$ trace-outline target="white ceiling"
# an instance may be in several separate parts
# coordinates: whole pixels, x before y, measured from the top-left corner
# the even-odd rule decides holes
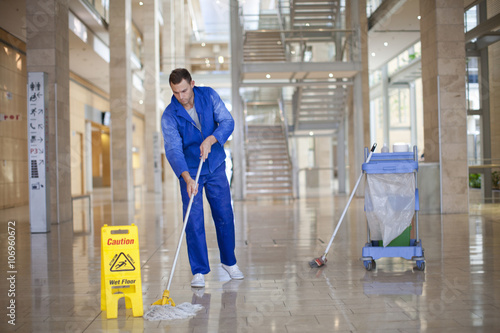
[[[400,0],[401,6],[387,19],[382,20],[371,29],[368,34],[368,49],[369,67],[371,71],[378,68],[418,41],[420,38],[420,20],[416,17],[420,14],[419,5],[419,1],[415,0],[408,0],[402,1]],[[383,45],[387,41],[387,46]],[[376,56],[371,56],[373,52]]]
[[[370,30],[368,36],[369,68],[372,70],[379,67],[419,40],[420,21],[416,18],[419,14],[419,1],[413,0],[403,0],[401,5],[395,12],[391,14],[389,19],[383,20]],[[69,41],[70,55],[70,70],[105,91],[109,91],[109,73],[108,64],[87,45],[70,31]],[[198,24],[204,29],[205,36],[218,36],[219,39],[226,38],[229,43],[229,0],[191,0],[193,9],[198,10],[197,17],[202,17],[204,22]],[[22,24],[20,31],[18,22],[25,22],[25,9],[22,5],[25,1],[1,1],[3,11],[2,16],[2,26],[9,31],[15,32],[20,38],[24,40]],[[132,5],[133,20],[140,30],[143,23],[142,8],[137,0],[133,0]],[[267,0],[261,2],[247,0],[245,4],[252,11],[257,12],[261,9],[268,9],[273,6],[273,1]],[[81,2],[77,0],[69,0],[71,11],[75,11],[73,4],[81,6]],[[17,22],[13,25],[9,28],[9,22]],[[100,30],[97,26],[93,30]],[[101,35],[100,31],[94,33]],[[3,18],[7,15],[9,19]],[[372,52],[376,56],[371,56]],[[19,28],[14,29],[15,25]],[[388,45],[384,46],[385,41]]]

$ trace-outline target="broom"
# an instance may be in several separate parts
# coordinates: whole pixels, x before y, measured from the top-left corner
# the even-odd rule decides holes
[[[200,304],[183,303],[177,306],[171,297],[169,292],[181,246],[187,223],[195,195],[191,195],[184,219],[182,232],[181,232],[172,268],[167,286],[163,293],[162,298],[153,303],[150,309],[144,314],[144,318],[152,321],[157,320],[183,319],[194,316],[199,310],[204,309]],[[203,159],[200,159],[200,161],[195,180],[195,183],[198,185],[200,175],[203,163]]]
[[[338,230],[342,222],[348,208],[360,182],[363,175],[362,171],[350,196],[346,206],[341,216],[332,236],[331,237],[327,247],[324,253],[321,257],[316,258],[309,262],[310,268],[317,268],[323,266],[327,261],[326,257],[329,251]],[[374,143],[367,158],[365,163],[369,162],[374,151],[377,145],[378,144]]]

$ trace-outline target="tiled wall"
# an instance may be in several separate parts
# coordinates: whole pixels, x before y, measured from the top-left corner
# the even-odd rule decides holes
[[[28,204],[28,184],[27,119],[26,91],[27,77],[25,47],[24,43],[6,32],[0,28],[0,115],[1,119],[0,124],[0,209]]]

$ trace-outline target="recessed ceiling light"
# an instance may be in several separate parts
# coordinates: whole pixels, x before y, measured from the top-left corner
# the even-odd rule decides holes
[[[421,20],[421,16],[420,15],[416,17],[418,18],[416,19]]]
[[[315,135],[314,134],[314,132],[310,131],[309,134],[311,136]]]
[[[205,42],[202,42],[201,45],[203,47],[207,46],[206,45]]]
[[[375,52],[372,52],[371,55],[373,57],[377,56],[376,55]]]
[[[266,78],[268,79],[272,77],[271,76],[270,74],[266,74]]]
[[[388,46],[388,42],[384,42],[384,46]]]
[[[143,100],[139,100],[139,104],[143,105],[141,104],[143,104]]]
[[[140,6],[143,6],[144,4],[141,0],[139,3]]]
[[[333,77],[333,73],[329,73],[329,77],[332,78]]]

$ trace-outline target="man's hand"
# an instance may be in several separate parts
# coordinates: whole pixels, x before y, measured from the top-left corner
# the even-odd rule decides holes
[[[208,157],[208,155],[211,151],[211,146],[218,141],[217,140],[213,135],[211,135],[205,139],[200,146],[200,157],[204,162]]]
[[[189,197],[190,199],[192,195],[196,195],[198,192],[198,184],[192,178],[189,173],[190,172],[184,171],[181,175],[185,181],[186,183],[186,189]]]

